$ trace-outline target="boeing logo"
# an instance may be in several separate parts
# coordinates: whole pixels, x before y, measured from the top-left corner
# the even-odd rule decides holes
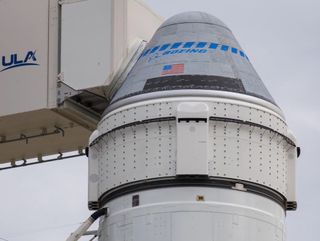
[[[233,54],[238,55],[244,58],[248,59],[247,55],[241,50],[228,45],[210,42],[178,42],[174,43],[168,43],[161,46],[158,46],[152,47],[146,50],[140,57],[141,58],[149,56],[149,61],[160,57],[163,56],[182,54],[204,54],[209,52],[209,50],[218,50],[224,52],[230,52]]]
[[[19,57],[17,53],[14,53],[9,56],[2,56],[2,65],[3,69],[0,72],[6,71],[7,70],[24,66],[38,66],[36,55],[36,51],[28,51],[24,57],[23,58]]]

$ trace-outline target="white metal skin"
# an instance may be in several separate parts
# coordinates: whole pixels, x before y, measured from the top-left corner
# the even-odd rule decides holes
[[[76,89],[88,89],[96,87],[108,86],[115,77],[129,56],[133,44],[138,40],[143,40],[148,41],[152,36],[154,32],[162,23],[162,19],[145,6],[145,4],[135,0],[94,0],[92,1],[70,1],[61,1],[61,19],[62,23],[61,30],[61,70],[65,83]],[[145,21],[149,24],[141,27]]]
[[[177,134],[177,146],[176,175],[208,175],[208,167],[209,145],[208,147],[209,139],[209,107],[207,104],[200,102],[183,102],[177,105],[177,118],[176,122]],[[197,125],[191,124],[189,123],[191,122],[181,121],[185,118],[196,118],[203,119],[203,121],[197,123]]]
[[[254,182],[270,187],[286,196],[288,189],[294,189],[294,183],[287,183],[287,167],[289,163],[288,154],[292,156],[297,150],[280,136],[276,132],[289,137],[288,130],[283,118],[275,112],[245,101],[245,95],[243,101],[226,99],[199,97],[187,97],[165,98],[139,102],[116,110],[106,115],[100,123],[97,131],[93,134],[96,138],[91,138],[92,142],[96,144],[90,146],[89,200],[97,200],[105,192],[113,188],[130,182],[152,178],[165,177],[179,175],[176,171],[177,163],[176,154],[180,151],[189,151],[192,146],[181,146],[182,150],[176,150],[176,146],[179,142],[177,138],[177,125],[176,121],[157,123],[148,123],[111,131],[122,126],[135,122],[165,117],[179,117],[178,106],[184,103],[197,103],[208,106],[208,117],[227,118],[236,119],[254,123],[273,129],[275,133],[259,128],[233,123],[228,123],[209,121],[208,144],[208,156],[207,160],[209,176],[227,177]],[[100,137],[96,137],[98,132]]]
[[[55,29],[48,29],[49,21],[51,25],[54,14],[47,10],[52,1],[46,0],[12,1],[6,0],[0,2],[0,28],[2,33],[2,37],[0,55],[1,60],[0,65],[0,103],[9,103],[0,105],[0,117],[4,116],[51,107],[56,107],[56,103],[52,106],[48,106],[48,100],[51,102],[56,93],[51,90],[53,81],[56,86],[56,77],[58,73],[53,70],[49,73],[48,68],[48,59],[52,67],[56,67],[55,63],[54,54],[49,56],[48,50],[50,51],[56,46],[52,35]],[[24,15],[25,11],[33,11],[32,17]],[[49,41],[52,41],[54,46],[48,46]],[[52,91],[48,95],[48,89]],[[14,22],[12,20],[13,16],[15,16]]]
[[[120,241],[124,240],[137,241],[167,241],[171,240],[178,241],[194,240],[209,241],[215,240],[222,241],[228,240],[247,241],[253,241],[257,240],[264,241],[280,241],[284,240],[284,223],[285,213],[282,207],[270,200],[257,195],[239,191],[223,189],[195,187],[167,188],[145,191],[123,196],[108,203],[110,214],[107,218],[101,220],[100,225],[100,241]],[[139,194],[140,201],[140,205],[132,208],[132,200],[133,196]]]

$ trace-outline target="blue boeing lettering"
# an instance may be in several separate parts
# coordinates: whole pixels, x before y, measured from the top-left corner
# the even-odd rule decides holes
[[[228,52],[242,57],[249,60],[246,54],[241,50],[232,46],[212,42],[198,41],[200,42],[191,41],[186,42],[181,42],[167,43],[162,45],[154,46],[150,48],[145,50],[140,57],[141,58],[149,56],[149,61],[156,58],[163,56],[182,54],[204,54],[210,52],[219,50],[223,52]]]

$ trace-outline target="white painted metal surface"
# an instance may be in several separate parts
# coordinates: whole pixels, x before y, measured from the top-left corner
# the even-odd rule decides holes
[[[64,82],[76,89],[86,89],[95,87],[108,86],[117,75],[119,71],[132,51],[135,51],[137,41],[148,41],[162,22],[162,18],[152,12],[143,2],[135,0],[91,0],[89,1],[80,1],[72,3],[62,4],[62,10],[61,63],[61,69]]]
[[[209,144],[209,107],[206,103],[198,102],[182,102],[177,107],[177,112],[176,125],[177,133],[176,137],[177,147],[176,164],[177,168],[176,175],[208,175]]]
[[[64,82],[75,89],[85,89],[89,87],[94,87],[104,85],[109,78],[112,71],[113,47],[112,43],[113,33],[113,1],[98,0],[76,2],[71,4],[62,4],[62,8],[61,29],[62,33],[61,38],[61,71],[63,76]]]
[[[141,192],[123,196],[112,201],[107,204],[109,211],[109,216],[102,220],[100,224],[100,241],[123,241],[127,240],[136,241],[147,241],[151,240],[162,241],[166,240],[183,241],[188,240],[223,241],[227,240],[250,241],[255,241],[258,239],[262,241],[283,241],[284,223],[285,214],[283,209],[277,204],[266,198],[244,192],[222,189],[198,187],[185,187],[183,188],[166,188]],[[133,196],[139,195],[139,205],[134,207],[132,205]]]
[[[49,100],[55,93],[47,94],[53,80],[54,84],[57,80],[48,74],[49,66],[49,59],[52,64],[59,59],[52,60],[48,52],[50,38],[54,36],[49,35],[55,28],[48,30],[49,22],[55,17],[54,8],[49,10],[50,0],[31,0],[27,1],[19,0],[5,0],[0,2],[0,28],[1,34],[0,47],[0,104],[0,116],[3,116],[46,108],[49,106]],[[55,77],[59,74],[56,71]],[[27,12],[33,14],[24,14]]]
[[[97,139],[91,138],[94,143],[90,149],[90,153],[94,158],[89,160],[96,166],[88,171],[91,177],[99,177],[99,181],[95,178],[89,180],[89,191],[98,189],[98,196],[95,190],[92,195],[97,198],[107,191],[117,186],[136,181],[147,179],[187,174],[192,168],[200,174],[207,174],[213,177],[233,178],[256,183],[272,188],[287,197],[288,191],[288,165],[295,165],[288,156],[295,154],[296,150],[280,133],[290,138],[285,121],[274,112],[249,103],[224,99],[187,97],[181,98],[166,98],[149,101],[140,102],[112,112],[103,118],[99,125],[98,130],[101,137]],[[180,173],[177,168],[179,161],[178,153],[184,152],[188,153],[193,152],[198,153],[198,148],[187,144],[193,141],[193,137],[184,136],[179,145],[178,135],[179,125],[175,120],[150,123],[147,121],[157,118],[172,117],[181,118],[178,108],[182,105],[186,106],[191,102],[199,104],[198,111],[203,104],[209,108],[203,112],[194,112],[190,117],[198,116],[198,118],[208,117],[219,118],[208,121],[208,127],[201,127],[202,123],[193,123],[196,128],[208,128],[208,153],[202,153],[195,159],[191,160],[187,155],[183,157],[190,161],[187,166],[182,168]],[[246,124],[218,121],[220,117],[241,120],[263,126],[271,129],[269,130]],[[130,123],[143,122],[147,123],[130,126]],[[121,128],[124,124],[128,127]],[[206,160],[202,166],[202,160]]]
[[[183,97],[164,97],[170,92],[162,92],[162,97],[156,95],[154,99],[143,101],[138,100],[119,107],[115,110],[108,113],[101,121],[101,125],[98,126],[99,133],[103,134],[122,125],[137,121],[141,121],[145,119],[151,119],[159,117],[173,116],[177,116],[177,103],[181,102],[196,101],[208,102],[212,104],[209,108],[209,116],[219,116],[223,117],[228,114],[229,118],[253,122],[269,127],[279,132],[284,135],[287,135],[287,128],[284,117],[275,110],[270,108],[264,107],[263,103],[261,104],[259,99],[256,98],[239,95],[235,98],[233,93],[225,92],[221,95],[215,96],[215,91],[212,91],[212,97],[201,97],[202,91],[195,92],[192,90],[189,96],[189,91],[184,91],[184,95],[176,94]],[[239,114],[241,111],[241,119]],[[151,107],[156,106],[156,109]],[[252,101],[254,98],[256,102]]]

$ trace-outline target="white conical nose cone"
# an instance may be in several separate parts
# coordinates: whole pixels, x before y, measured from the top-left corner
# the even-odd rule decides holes
[[[247,56],[236,40],[229,28],[220,20],[206,13],[198,12],[187,12],[175,16],[169,19],[159,28],[129,75],[114,97],[111,103],[134,96],[147,94],[150,99],[150,93],[157,93],[162,92],[164,97],[172,91],[184,90],[187,96],[188,91],[195,90],[199,90],[212,91],[212,96],[221,91],[230,92],[262,99],[275,105],[274,101],[258,75],[251,64]]]

